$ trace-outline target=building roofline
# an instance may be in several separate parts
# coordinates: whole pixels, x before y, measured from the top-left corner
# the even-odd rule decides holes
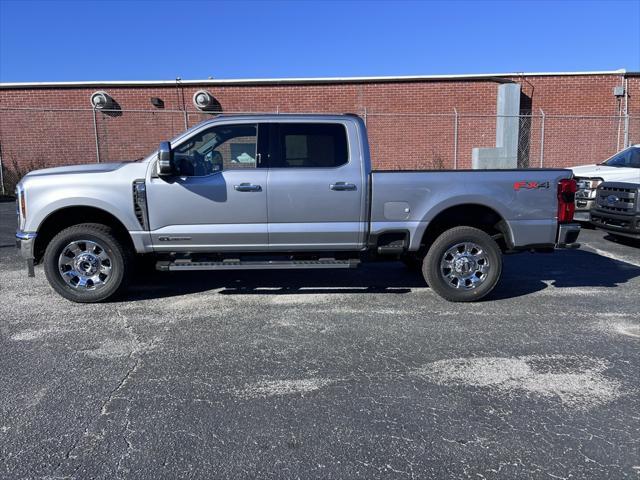
[[[432,81],[483,80],[488,81],[509,82],[512,77],[561,76],[610,75],[626,75],[627,71],[623,69],[607,71],[566,72],[521,72],[486,74],[423,75],[397,76],[330,77],[241,79],[166,80],[114,81],[80,81],[58,82],[0,82],[0,89],[39,88],[70,88],[93,87],[134,87],[174,86],[178,84],[189,86],[198,85],[225,86],[266,85],[301,84],[368,83],[409,82]]]

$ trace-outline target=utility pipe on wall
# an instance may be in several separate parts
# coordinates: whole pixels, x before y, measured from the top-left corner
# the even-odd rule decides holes
[[[541,118],[541,135],[540,156],[540,168],[543,168],[544,160],[544,153],[545,131],[545,115],[544,111],[540,108]]]

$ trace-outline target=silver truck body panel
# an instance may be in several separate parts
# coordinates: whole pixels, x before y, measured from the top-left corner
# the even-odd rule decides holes
[[[504,219],[509,229],[510,239],[514,246],[554,243],[557,227],[557,195],[556,186],[560,179],[569,177],[571,172],[564,170],[483,170],[475,171],[372,172],[371,234],[378,234],[386,230],[407,228],[411,235],[410,251],[418,249],[420,240],[430,221],[447,208],[459,205],[481,205],[491,208]],[[406,219],[393,219],[388,216],[389,204],[404,202],[409,210]],[[514,188],[515,182],[535,182],[549,185],[545,188]]]
[[[156,177],[150,177],[147,183],[147,199],[152,243],[156,251],[171,251],[187,249],[201,250],[208,245],[213,248],[264,249],[268,247],[267,215],[267,199],[266,195],[267,171],[259,169],[225,171],[204,177],[177,177],[169,179]],[[244,192],[235,190],[233,187],[242,183],[248,183],[261,186],[261,191]]]
[[[277,168],[269,169],[267,190],[269,234],[269,244],[271,250],[299,251],[312,249],[335,250],[358,250],[363,248],[366,242],[366,234],[368,225],[367,210],[367,175],[363,161],[364,155],[359,141],[348,141],[349,159],[348,164],[333,168]],[[365,132],[360,123],[352,118],[338,117],[324,122],[339,123],[345,126],[348,139],[360,139]],[[354,190],[332,190],[330,186],[340,184],[349,184]]]
[[[349,160],[346,165],[333,168],[258,168],[222,171],[205,177],[158,177],[155,172],[155,153],[140,162],[66,167],[36,171],[27,175],[20,184],[26,193],[29,214],[19,227],[23,232],[35,232],[49,215],[59,209],[74,206],[89,206],[101,209],[115,216],[130,233],[137,252],[182,252],[363,250],[368,247],[369,234],[378,234],[391,230],[407,230],[410,234],[410,250],[418,250],[423,234],[432,220],[447,208],[459,205],[481,205],[494,209],[505,221],[513,247],[556,243],[557,225],[556,217],[558,180],[572,176],[569,170],[436,171],[406,172],[371,172],[366,129],[362,120],[354,116],[324,115],[255,115],[251,116],[220,116],[191,129],[172,141],[174,148],[204,129],[223,124],[262,124],[275,122],[336,123],[344,125],[347,131]],[[132,193],[132,183],[140,179],[146,180],[149,232],[143,230],[135,214]],[[261,186],[257,191],[239,191],[234,188],[243,182]],[[519,181],[543,186],[534,188],[513,188]],[[352,185],[349,190],[331,189],[339,181]]]
[[[206,177],[160,178],[150,171],[147,188],[152,245],[155,251],[265,251],[302,251],[311,249],[330,250],[357,250],[363,248],[368,224],[366,208],[366,164],[363,159],[368,157],[360,141],[349,141],[349,163],[337,168],[300,169],[292,168],[232,170],[220,172]],[[174,148],[198,133],[215,125],[301,122],[301,115],[282,115],[269,117],[261,116],[224,117],[204,124],[171,142]],[[360,124],[347,116],[303,116],[305,123],[338,123],[345,126],[348,139],[360,139],[365,133]],[[237,192],[233,187],[243,182],[261,186],[260,192]],[[357,189],[350,191],[333,191],[330,186],[339,182],[354,184]]]
[[[37,232],[38,228],[49,215],[58,210],[68,207],[88,206],[100,209],[114,216],[131,232],[140,231],[141,227],[135,215],[132,200],[132,182],[137,179],[144,179],[149,166],[148,162],[132,162],[130,163],[119,163],[71,166],[39,170],[30,173],[23,178],[21,185],[25,192],[29,213],[20,228],[27,232]],[[92,221],[88,217],[87,222]]]

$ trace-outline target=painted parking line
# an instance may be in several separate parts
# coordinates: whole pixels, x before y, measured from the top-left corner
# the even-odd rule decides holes
[[[583,242],[583,248],[590,250],[597,254],[614,260],[632,265],[640,268],[640,264],[637,260],[631,259],[627,256],[617,255],[611,252],[603,250],[593,246]]]

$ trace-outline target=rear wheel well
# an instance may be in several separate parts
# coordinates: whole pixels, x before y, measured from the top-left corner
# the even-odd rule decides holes
[[[131,238],[125,226],[114,216],[104,210],[94,207],[76,206],[78,207],[69,207],[60,209],[52,213],[43,221],[38,229],[34,247],[34,252],[35,260],[38,261],[42,259],[46,247],[56,234],[65,229],[76,224],[87,223],[98,223],[111,227],[116,238],[123,242],[123,245],[131,251],[135,251]]]
[[[430,221],[421,241],[421,251],[426,252],[434,241],[439,236],[445,231],[458,226],[468,226],[478,228],[493,237],[500,247],[502,251],[508,250],[510,240],[508,227],[501,215],[491,208],[483,205],[473,204],[464,204],[447,208],[438,214]]]

